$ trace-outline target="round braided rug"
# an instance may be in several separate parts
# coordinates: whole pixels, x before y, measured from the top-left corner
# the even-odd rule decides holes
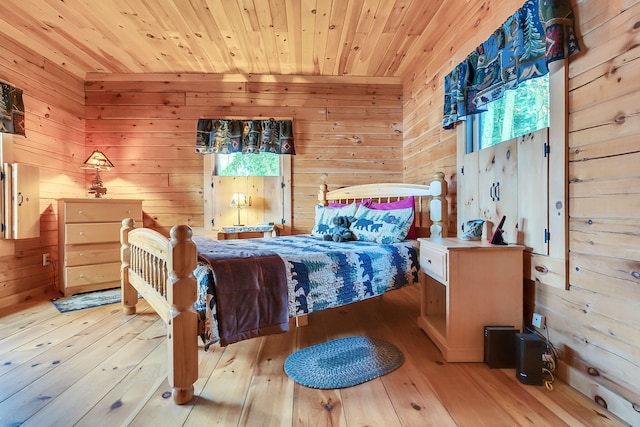
[[[305,348],[294,353],[287,357],[284,364],[285,373],[294,381],[308,387],[320,389],[332,389],[348,387],[362,383],[386,374],[401,366],[404,361],[404,355],[395,345],[383,340],[358,336],[334,340]]]

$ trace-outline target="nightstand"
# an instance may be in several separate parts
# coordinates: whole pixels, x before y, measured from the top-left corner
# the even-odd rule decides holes
[[[260,237],[265,237],[263,238],[279,236],[280,226],[276,224],[272,225],[241,226],[222,227],[222,230],[218,231],[218,240],[242,239]]]
[[[485,241],[466,241],[455,238],[420,238],[421,296],[421,313],[417,323],[439,348],[447,362],[482,362],[484,358],[484,326],[512,326],[521,330],[523,319],[523,246],[515,245],[492,245]]]

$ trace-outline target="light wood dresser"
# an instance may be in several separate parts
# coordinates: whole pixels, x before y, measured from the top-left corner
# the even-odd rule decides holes
[[[137,224],[142,224],[142,201],[125,199],[59,199],[58,204],[59,255],[59,289],[67,296],[79,293],[112,288],[120,286],[120,233],[121,223],[124,218],[133,218]]]
[[[466,241],[455,238],[420,238],[420,265],[422,272],[421,314],[417,323],[439,348],[447,362],[482,362],[484,358],[484,326],[512,326],[521,330],[523,319],[523,246],[513,245],[492,245],[485,241]]]

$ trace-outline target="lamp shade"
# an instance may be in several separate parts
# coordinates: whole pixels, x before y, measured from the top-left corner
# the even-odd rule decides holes
[[[249,198],[243,193],[234,193],[231,200],[230,205],[232,207],[241,208],[245,207],[250,206],[250,198]]]
[[[115,167],[111,161],[107,158],[105,154],[98,150],[94,150],[92,154],[85,160],[83,168],[88,169],[109,170]]]

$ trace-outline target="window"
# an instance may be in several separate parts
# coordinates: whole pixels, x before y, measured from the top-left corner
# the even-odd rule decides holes
[[[240,153],[222,154],[217,154],[217,176],[280,176],[280,160],[279,155],[274,153],[263,152],[258,154],[244,154]]]
[[[224,226],[230,226],[237,222],[238,210],[229,204],[235,193],[242,193],[251,198],[251,206],[241,211],[241,222],[249,226],[269,222],[281,225],[280,234],[291,234],[291,156],[262,152],[258,154],[213,154],[205,156],[203,164],[204,179],[203,186],[204,218],[205,235],[210,232],[217,237],[217,231]]]
[[[549,106],[549,74],[541,77],[527,80],[519,85],[517,89],[506,91],[503,97],[487,105],[487,111],[480,114],[469,116],[466,126],[467,136],[467,153],[480,149],[486,148],[517,137],[531,133],[549,126],[550,113]]]

